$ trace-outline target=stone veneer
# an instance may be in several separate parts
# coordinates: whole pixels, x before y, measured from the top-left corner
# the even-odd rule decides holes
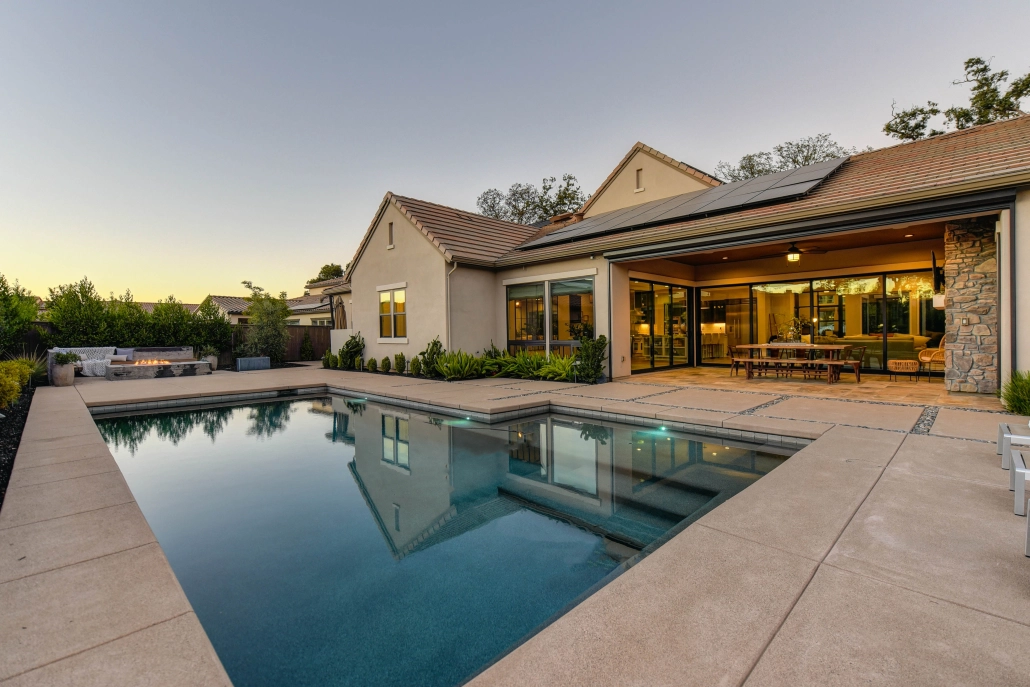
[[[999,385],[998,318],[997,314],[998,290],[995,221],[992,217],[953,222],[945,225],[945,291],[946,295],[945,374],[946,388],[950,391],[995,393]]]

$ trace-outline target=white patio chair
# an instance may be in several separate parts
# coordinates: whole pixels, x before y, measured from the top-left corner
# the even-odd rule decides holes
[[[999,423],[997,449],[997,453],[1002,456],[1002,469],[1010,469],[1009,461],[1012,445],[1030,446],[1030,427],[1006,423]],[[1010,490],[1013,488],[1014,480],[1010,475]]]
[[[1014,514],[1022,516],[1026,515],[1027,502],[1026,493],[1026,478],[1030,473],[1021,450],[1017,449],[1011,449],[1010,489],[1015,492],[1014,505]]]

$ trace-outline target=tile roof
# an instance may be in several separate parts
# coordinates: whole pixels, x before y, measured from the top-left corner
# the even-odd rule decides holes
[[[533,237],[541,230],[535,227],[498,220],[474,213],[391,193],[386,194],[351,263],[351,270],[357,265],[363,251],[386,208],[392,204],[414,224],[430,242],[434,244],[448,261],[485,266],[492,266],[497,259]]]
[[[157,303],[153,302],[136,302],[145,312],[152,314]],[[200,304],[193,304],[181,303],[182,306],[192,313],[198,309]]]
[[[318,295],[305,295],[295,298],[287,299],[287,303],[290,307],[291,311],[295,313],[302,312],[329,312],[329,307],[328,296]]]
[[[304,288],[317,288],[334,286],[348,283],[348,277],[344,276],[315,282],[306,283]]]
[[[852,156],[838,171],[809,194],[797,200],[695,219],[642,228],[565,244],[513,251],[497,260],[498,267],[646,245],[672,240],[710,235],[749,227],[766,226],[925,199],[951,196],[1030,183],[1030,114],[1012,119],[979,126],[920,141],[901,144]]]
[[[210,297],[212,301],[228,314],[241,314],[247,308],[248,304],[243,297],[229,296],[220,296],[212,295]]]

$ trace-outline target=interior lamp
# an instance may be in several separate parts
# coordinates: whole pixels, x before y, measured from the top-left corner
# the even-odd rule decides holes
[[[801,254],[798,248],[792,243],[788,250],[786,254],[787,261],[792,263],[796,263],[800,261]]]

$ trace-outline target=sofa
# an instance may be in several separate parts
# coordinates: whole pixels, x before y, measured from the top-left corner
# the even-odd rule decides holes
[[[881,360],[882,352],[883,335],[849,335],[841,337],[831,336],[815,336],[815,344],[842,344],[856,347],[865,346],[866,348],[863,366],[870,367],[884,367]],[[920,351],[926,348],[932,337],[908,334],[887,334],[887,352],[888,358],[893,360],[904,359],[916,360]]]

